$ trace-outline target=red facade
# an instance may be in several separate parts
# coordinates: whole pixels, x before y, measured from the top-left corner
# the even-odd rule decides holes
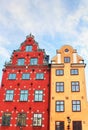
[[[9,63],[5,63],[5,68],[3,69],[3,73],[1,86],[0,93],[0,130],[49,130],[49,122],[48,124],[49,118],[49,94],[50,74],[50,70],[48,62],[49,58],[49,56],[45,53],[44,49],[39,49],[38,44],[34,39],[35,38],[31,35],[27,36],[26,40],[21,44],[20,49],[16,50],[14,50],[11,57],[11,61]]]

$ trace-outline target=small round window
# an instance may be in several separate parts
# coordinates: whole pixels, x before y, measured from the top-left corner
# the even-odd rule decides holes
[[[66,47],[65,52],[69,52],[69,51]]]

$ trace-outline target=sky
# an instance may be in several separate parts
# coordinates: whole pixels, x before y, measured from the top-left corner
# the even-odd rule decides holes
[[[0,0],[0,82],[1,80],[2,74],[2,70],[6,61],[7,63],[10,59],[12,52],[20,47],[20,44],[25,40],[27,35],[32,34],[35,36],[35,40],[39,43],[39,47],[43,49],[45,49],[47,54],[50,55],[50,59],[54,56],[56,55],[56,50],[63,46],[64,45],[70,45],[75,49],[77,49],[78,54],[83,57],[84,60],[86,64],[86,70],[85,68],[86,76],[86,82],[88,82],[88,31],[88,1],[86,0],[7,0]],[[88,93],[88,83],[86,83],[87,91],[87,95]]]

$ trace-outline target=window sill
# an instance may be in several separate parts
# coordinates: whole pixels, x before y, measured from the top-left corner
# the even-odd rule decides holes
[[[13,100],[9,101],[11,100],[5,100],[5,102],[13,102]]]
[[[18,102],[28,102],[28,100],[26,101],[21,101],[21,100]]]
[[[43,102],[43,100],[41,101],[33,101],[38,103],[39,102]]]
[[[43,79],[35,79],[38,80],[45,80]]]

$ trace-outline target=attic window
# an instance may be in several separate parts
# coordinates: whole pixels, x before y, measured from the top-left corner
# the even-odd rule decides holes
[[[69,51],[66,47],[65,52],[69,52]]]
[[[26,52],[31,52],[32,50],[32,46],[31,45],[27,45],[26,48]]]
[[[70,61],[70,57],[64,57],[64,63],[69,63]]]

